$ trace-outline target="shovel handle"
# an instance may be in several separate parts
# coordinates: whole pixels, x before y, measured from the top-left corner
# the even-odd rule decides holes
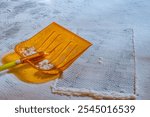
[[[20,63],[19,60],[16,60],[5,64],[1,66],[0,67],[0,71],[2,71],[15,66]]]
[[[38,52],[38,53],[25,57],[19,59],[21,60],[16,60],[5,64],[1,66],[0,67],[0,71],[7,70],[5,69],[11,68],[21,63],[25,63],[27,60],[31,60],[38,59],[40,57],[44,57],[46,54],[43,52]]]

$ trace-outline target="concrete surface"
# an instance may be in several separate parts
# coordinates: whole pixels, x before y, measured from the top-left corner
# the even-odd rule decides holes
[[[136,55],[137,91],[137,99],[150,99],[150,45],[149,47],[150,41],[150,33],[149,35],[150,27],[150,1],[148,0],[87,0],[63,0],[65,1],[59,0],[24,0],[18,1],[20,0],[0,0],[0,44],[4,43],[8,44],[8,47],[3,47],[0,51],[0,57],[4,53],[9,51],[13,49],[15,44],[24,40],[36,33],[50,23],[55,21],[77,33],[81,27],[93,29],[100,28],[122,28],[124,29],[129,28],[133,28],[134,30],[135,47]],[[12,75],[8,74],[2,75],[1,73],[0,78],[1,82],[0,83],[0,99],[16,99],[17,95],[21,95],[23,96],[17,99],[23,99],[24,93],[30,94],[25,99],[36,99],[35,95],[39,95],[39,92],[34,92],[34,88],[38,90],[38,87],[21,82]],[[46,97],[43,96],[38,99],[60,99],[59,97],[50,95]],[[22,89],[19,86],[18,88],[14,85],[19,82],[22,86],[30,87],[28,90]],[[15,90],[20,89],[19,94],[13,93],[14,89],[11,87],[15,87],[15,89]],[[48,82],[47,84],[40,86],[44,88],[49,86]],[[29,90],[33,88],[33,91],[29,91]],[[71,98],[66,97],[67,100]],[[11,94],[9,98],[9,93]]]

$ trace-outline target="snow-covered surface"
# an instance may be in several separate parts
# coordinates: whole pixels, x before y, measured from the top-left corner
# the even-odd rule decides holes
[[[110,29],[119,28],[124,29],[129,28],[133,28],[134,30],[135,48],[136,54],[137,92],[137,99],[150,99],[150,52],[150,33],[149,35],[150,27],[150,0],[63,0],[20,0],[1,0],[0,3],[0,58],[5,53],[12,50],[17,43],[27,39],[35,34],[46,26],[51,22],[55,21],[77,33],[80,32],[81,28],[87,29],[88,28],[94,30],[98,28]],[[49,88],[50,82],[43,84],[39,85],[35,85],[24,83],[18,80],[13,74],[9,74],[3,71],[0,75],[0,99],[80,99],[76,97],[70,97],[54,95],[50,93]]]
[[[86,38],[91,42],[93,42],[93,46],[88,49],[89,50],[85,53],[66,70],[64,72],[61,79],[58,79],[52,88],[52,91],[55,93],[70,95],[85,96],[89,96],[96,99],[135,99],[136,95],[135,83],[136,79],[135,74],[135,62],[134,45],[133,30],[131,29],[123,29],[125,30],[117,29],[97,29],[98,30],[94,30],[80,29],[79,34]],[[103,58],[103,63],[99,63],[99,58]]]

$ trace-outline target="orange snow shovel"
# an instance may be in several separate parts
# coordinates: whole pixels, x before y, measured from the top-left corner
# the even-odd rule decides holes
[[[0,66],[0,71],[10,68],[13,66],[18,65],[16,64],[28,63],[34,68],[46,74],[56,74],[61,73],[71,65],[86,49],[92,45],[91,43],[87,41],[73,33],[59,25],[55,23],[52,23],[34,36],[28,40],[25,41],[18,44],[15,48],[15,52],[20,56],[20,60],[16,60],[12,62]],[[53,68],[49,69],[42,69],[39,67],[37,67],[38,63],[45,60],[47,60],[49,65],[49,63],[53,65]],[[22,51],[29,48],[33,48],[35,49],[33,54],[27,55],[25,55]]]

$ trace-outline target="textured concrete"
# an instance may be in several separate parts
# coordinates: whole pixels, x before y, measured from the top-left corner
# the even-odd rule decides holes
[[[136,57],[137,93],[138,99],[150,99],[150,52],[150,46],[149,48],[150,40],[150,33],[149,35],[150,27],[150,1],[148,0],[86,0],[50,0],[4,0],[0,0],[0,44],[8,45],[6,48],[1,45],[0,52],[0,56],[14,48],[15,44],[29,38],[47,25],[53,21],[55,21],[77,33],[82,27],[89,28],[93,30],[97,28],[120,28],[124,29],[129,28],[134,28],[134,33],[135,45]],[[62,98],[48,93],[50,92],[44,89],[49,87],[49,83],[37,86],[24,83],[20,81],[14,76],[10,74],[2,73],[0,75],[0,99],[58,99]],[[47,95],[43,96],[40,92],[34,92],[35,89],[47,92],[48,96]],[[71,99],[66,97],[63,99]],[[15,86],[19,83],[20,85]]]

